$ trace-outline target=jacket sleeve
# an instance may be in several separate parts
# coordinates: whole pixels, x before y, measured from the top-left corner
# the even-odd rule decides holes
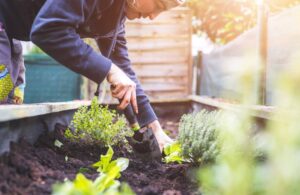
[[[111,61],[95,51],[82,40],[76,30],[81,25],[88,19],[96,5],[97,0],[47,0],[35,19],[31,31],[31,41],[33,42],[49,55],[62,64],[74,71],[87,77],[97,83],[101,83],[105,78],[111,67]]]
[[[111,57],[112,62],[123,70],[129,77],[131,79],[136,83],[136,88],[137,100],[139,112],[137,116],[138,121],[140,126],[143,127],[157,119],[157,117],[150,104],[149,100],[144,91],[140,83],[137,78],[135,73],[132,68],[130,59],[129,59],[127,46],[126,45],[125,33],[124,26],[122,28],[123,30],[118,34],[116,44],[113,50]],[[111,39],[96,39],[99,48],[102,53],[107,53],[108,51],[107,50],[111,41]]]

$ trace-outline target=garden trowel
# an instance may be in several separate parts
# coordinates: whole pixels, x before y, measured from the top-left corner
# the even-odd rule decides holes
[[[133,137],[128,138],[129,143],[133,148],[137,155],[143,159],[148,160],[156,160],[160,161],[162,157],[159,146],[154,134],[153,133],[152,129],[147,127],[140,128],[135,114],[132,108],[131,104],[129,104],[124,111],[125,116],[129,123],[134,133]]]

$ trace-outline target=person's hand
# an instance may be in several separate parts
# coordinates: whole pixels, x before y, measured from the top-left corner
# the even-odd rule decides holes
[[[160,122],[159,124],[158,120],[156,120],[147,125],[147,127],[151,128],[156,138],[160,148],[160,151],[163,152],[163,148],[168,144],[170,144],[174,142],[163,130],[161,127]]]
[[[116,65],[112,64],[111,69],[108,74],[107,79],[107,80],[111,85],[111,90],[112,96],[122,101],[121,102],[118,107],[118,108],[122,110],[126,108],[130,102],[136,114],[138,113],[138,109],[136,97],[136,84],[119,68]]]

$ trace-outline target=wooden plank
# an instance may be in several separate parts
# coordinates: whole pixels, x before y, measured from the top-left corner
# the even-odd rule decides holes
[[[170,21],[179,20],[186,20],[186,15],[190,13],[190,10],[188,8],[184,7],[179,7],[181,8],[177,8],[170,10],[169,10],[166,12],[161,13],[158,17],[153,20],[145,19],[139,19],[132,21],[128,21],[128,23],[140,22],[140,23],[144,22],[148,22],[152,21],[153,22],[157,22],[167,20],[167,21],[172,20]]]
[[[143,85],[143,89],[146,91],[184,91],[186,89],[185,85],[180,85],[176,83],[177,84],[173,83],[162,83],[158,84],[148,83],[144,83]]]
[[[177,44],[169,45],[156,46],[156,47],[152,45],[152,46],[145,47],[142,45],[135,44],[134,48],[129,46],[129,53],[138,52],[152,52],[169,51],[176,50],[176,51],[180,50],[184,50],[189,46],[185,45],[181,44],[182,45]]]
[[[154,37],[160,35],[160,36],[164,35],[179,34],[189,34],[189,27],[185,26],[180,26],[173,24],[168,26],[163,26],[159,28],[155,27],[147,26],[137,26],[127,27],[126,30],[126,35],[129,36],[137,36],[141,35],[146,36],[152,36]]]
[[[77,109],[78,108],[83,105],[90,105],[90,101],[72,101],[70,102],[63,102],[49,103],[33,104],[13,105],[1,105],[0,108],[0,122],[8,121],[13,120],[43,115],[58,112]]]
[[[128,40],[133,39],[140,39],[138,38],[143,39],[176,39],[174,40],[183,39],[189,39],[190,37],[191,36],[184,34],[185,35],[171,34],[167,35],[169,34],[165,35],[153,35],[155,36],[151,35],[126,35],[126,39]]]
[[[248,110],[249,114],[253,115],[253,116],[265,119],[274,120],[274,113],[276,110],[276,108],[272,106],[249,105],[233,104],[229,103],[221,102],[217,100],[212,99],[212,98],[200,96],[190,95],[188,98],[195,102],[206,105],[212,106],[217,108],[235,112],[239,112],[241,111],[245,112],[245,110]]]
[[[133,68],[138,76],[139,77],[165,77],[167,78],[171,76],[184,76],[187,74],[188,68],[187,66],[183,66],[165,65],[164,66],[158,65],[154,65],[150,66],[133,66]]]
[[[147,51],[156,50],[160,50],[164,49],[167,50],[171,50],[175,48],[185,48],[189,47],[190,41],[187,39],[178,40],[174,39],[154,39],[148,40],[150,39],[144,39],[139,38],[135,39],[132,39],[128,40],[128,42],[127,46],[130,51],[141,50]]]
[[[143,77],[139,76],[139,80],[142,84],[145,83],[152,83],[157,84],[166,82],[169,83],[180,83],[183,84],[184,82],[186,86],[188,82],[188,78],[185,77],[185,75],[183,76],[174,76],[162,77],[164,76],[160,77],[153,77],[155,76],[149,77]]]
[[[175,62],[188,62],[189,58],[189,49],[183,48],[184,49],[178,48],[180,49],[168,50],[162,50],[158,51],[146,52],[141,51],[139,52],[129,52],[129,56],[130,56],[132,62],[136,64],[140,62],[142,63],[145,62],[152,62],[157,64],[159,62],[166,62],[170,61]]]
[[[159,92],[155,91],[150,91],[152,92],[147,91],[147,95],[148,95],[151,101],[162,99],[172,98],[176,99],[180,99],[185,98],[189,95],[184,91],[161,91]]]

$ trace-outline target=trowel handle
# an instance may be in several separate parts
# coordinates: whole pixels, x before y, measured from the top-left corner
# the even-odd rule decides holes
[[[137,118],[135,114],[131,105],[132,104],[128,104],[128,105],[124,110],[124,114],[126,118],[130,124],[131,125],[138,123]]]
[[[130,125],[133,130],[136,131],[140,129],[137,119],[136,115],[133,110],[131,103],[129,103],[127,107],[124,110],[124,114]],[[111,88],[113,89],[116,87],[113,85],[111,85]],[[120,104],[122,101],[122,99],[119,99]]]
[[[130,125],[133,131],[138,131],[140,128],[139,123],[138,123],[136,115],[133,110],[131,103],[129,103],[127,107],[124,110],[124,114]],[[120,100],[119,100],[120,102],[122,101]]]

